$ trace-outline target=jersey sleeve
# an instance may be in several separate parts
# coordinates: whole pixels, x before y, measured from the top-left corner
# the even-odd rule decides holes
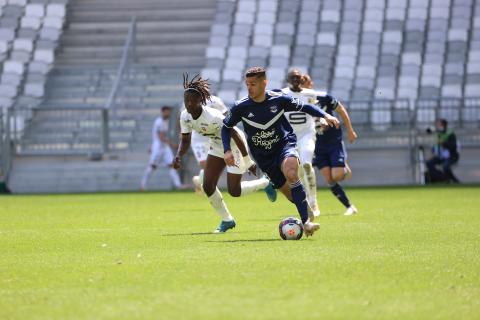
[[[328,94],[317,95],[317,100],[320,106],[325,107],[325,106],[331,108],[331,110],[335,110],[337,108],[338,104],[338,100],[334,97]]]
[[[227,112],[227,113],[224,120],[223,121],[224,126],[228,128],[232,128],[241,120],[240,109],[240,105],[236,104]]]
[[[190,120],[186,111],[183,111],[181,114],[180,121],[180,125],[181,133],[183,134],[187,134],[192,132],[192,125],[191,118]]]
[[[278,98],[281,103],[280,104],[283,109],[287,112],[302,111],[304,104],[300,99],[287,95],[284,94],[279,97]]]

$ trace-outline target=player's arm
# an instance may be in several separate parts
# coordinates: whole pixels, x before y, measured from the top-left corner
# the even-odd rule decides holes
[[[180,138],[180,142],[178,147],[177,152],[172,164],[174,169],[179,169],[181,166],[181,158],[187,153],[191,143],[191,133],[182,133]]]
[[[331,126],[339,127],[339,122],[337,118],[330,115],[321,109],[317,106],[310,104],[306,104],[297,99],[286,95],[282,97],[284,102],[284,107],[285,111],[299,111],[304,112],[310,115],[315,117],[324,118],[330,127]]]
[[[346,109],[339,101],[338,104],[335,110],[340,116],[347,130],[348,138],[349,142],[352,143],[357,139],[357,135],[352,126],[350,118]]]
[[[238,106],[236,105],[231,108],[231,109],[227,114],[223,121],[223,125],[221,133],[222,141],[224,149],[224,156],[225,162],[227,166],[234,166],[235,162],[233,154],[231,150],[231,136],[232,138],[231,130],[240,120],[240,116],[238,110]]]
[[[234,128],[230,129],[232,138],[240,151],[242,155],[245,165],[251,173],[255,174],[256,170],[256,165],[251,158],[248,152],[247,146],[239,133],[238,128],[234,127]]]
[[[180,142],[178,146],[177,152],[172,164],[173,168],[179,169],[181,165],[181,158],[187,153],[191,143],[191,134],[193,129],[191,123],[191,119],[189,119],[187,114],[184,110],[180,117],[180,130],[181,134],[180,138]]]

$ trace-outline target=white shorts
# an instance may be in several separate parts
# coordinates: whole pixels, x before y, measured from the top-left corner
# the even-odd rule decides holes
[[[166,167],[171,165],[173,161],[174,156],[172,151],[169,146],[164,146],[159,148],[154,145],[152,145],[151,154],[149,164],[152,165],[159,167]]]
[[[229,166],[226,167],[228,173],[235,174],[241,174],[245,173],[248,169],[245,164],[243,158],[243,157],[239,149],[232,142],[231,149],[234,156],[236,166],[231,167]],[[208,154],[219,158],[224,159],[224,154],[223,145],[219,145],[215,143],[210,146],[210,149],[208,153]]]
[[[300,133],[297,137],[297,147],[299,155],[299,159],[301,164],[310,163],[311,165],[313,158],[315,147],[316,137],[315,132],[307,131],[308,132]]]
[[[204,142],[192,142],[191,146],[192,148],[193,153],[198,163],[199,162],[206,161],[210,145],[209,141]]]

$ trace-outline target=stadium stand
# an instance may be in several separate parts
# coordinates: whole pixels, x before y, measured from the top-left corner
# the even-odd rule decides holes
[[[230,102],[245,94],[239,75],[248,67],[255,65],[268,65],[272,88],[282,87],[288,66],[295,66],[310,73],[318,88],[329,91],[345,100],[398,99],[436,98],[442,97],[457,98],[477,96],[480,89],[478,78],[478,34],[480,7],[471,0],[444,1],[440,0],[396,1],[375,0],[360,1],[352,0],[339,1],[333,0],[314,1],[310,0],[291,1],[285,0],[256,1],[252,0],[240,0],[236,2],[219,1],[217,13],[206,54],[207,63],[201,74],[216,82],[221,97]]]
[[[151,126],[160,106],[166,104],[177,106],[182,98],[181,72],[200,73],[212,82],[214,92],[229,103],[246,94],[241,76],[247,67],[261,65],[268,67],[270,89],[282,87],[288,67],[294,66],[311,74],[317,89],[327,90],[348,104],[353,122],[362,137],[350,150],[351,164],[357,176],[351,183],[374,184],[379,182],[375,174],[379,167],[386,173],[382,184],[406,184],[418,182],[417,146],[431,144],[431,137],[424,135],[424,129],[440,116],[448,116],[465,148],[458,173],[463,181],[480,181],[473,158],[478,160],[480,108],[480,5],[471,0],[364,0],[235,0],[184,1],[180,2],[145,0],[58,0],[0,1],[1,12],[0,25],[0,106],[9,113],[14,157],[8,184],[14,192],[56,192],[136,189],[146,162]],[[170,188],[157,179],[154,188]],[[103,161],[87,161],[85,155],[94,160],[103,155]]]

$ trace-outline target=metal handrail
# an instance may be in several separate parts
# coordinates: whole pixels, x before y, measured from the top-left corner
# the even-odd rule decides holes
[[[106,109],[110,109],[113,105],[117,95],[122,79],[122,77],[126,69],[127,63],[129,59],[130,53],[130,48],[132,47],[133,55],[135,55],[135,48],[136,26],[136,16],[133,16],[130,25],[127,37],[124,46],[121,60],[119,66],[117,70],[116,77],[109,95],[104,107]]]

